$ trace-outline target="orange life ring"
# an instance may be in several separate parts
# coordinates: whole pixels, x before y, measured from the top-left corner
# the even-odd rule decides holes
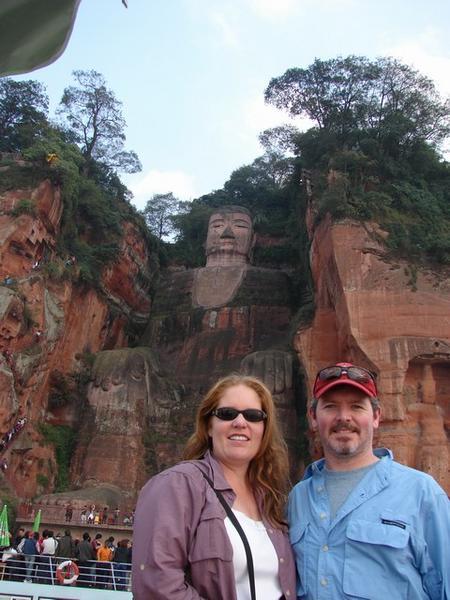
[[[74,583],[78,579],[79,573],[79,569],[76,563],[70,560],[68,560],[59,564],[56,570],[56,575],[58,580],[60,584],[66,585],[70,585]]]

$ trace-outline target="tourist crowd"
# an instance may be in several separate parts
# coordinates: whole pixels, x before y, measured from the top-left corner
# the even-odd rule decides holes
[[[127,590],[132,556],[132,540],[122,538],[116,545],[114,537],[110,536],[104,540],[102,534],[98,532],[92,540],[88,532],[84,532],[81,539],[73,538],[69,529],[62,535],[46,529],[40,534],[20,528],[9,546],[1,552],[0,579],[38,583],[54,584],[57,580],[56,573],[59,565],[69,560],[75,562],[78,577],[74,581],[74,585],[104,589]]]

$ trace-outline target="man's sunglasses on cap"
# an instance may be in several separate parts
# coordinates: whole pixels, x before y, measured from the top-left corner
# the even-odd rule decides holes
[[[222,420],[227,421],[231,421],[237,418],[238,414],[242,414],[245,420],[249,422],[259,422],[264,420],[267,418],[267,414],[263,410],[257,409],[248,409],[240,410],[230,407],[222,407],[212,410],[210,414]]]
[[[313,393],[314,397],[317,398],[331,388],[341,384],[346,384],[360,389],[372,397],[377,397],[377,392],[375,374],[365,368],[345,363],[341,363],[321,369],[316,376]]]

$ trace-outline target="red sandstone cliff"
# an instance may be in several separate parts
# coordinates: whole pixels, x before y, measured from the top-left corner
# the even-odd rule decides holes
[[[450,278],[448,273],[415,268],[405,262],[389,260],[382,245],[374,240],[375,226],[369,227],[350,221],[333,224],[326,219],[314,231],[311,249],[311,262],[315,288],[316,314],[311,326],[297,331],[294,344],[307,376],[307,386],[311,389],[315,371],[338,360],[348,359],[376,371],[384,415],[378,442],[392,448],[397,460],[430,473],[450,492],[449,451],[450,423]]]
[[[66,379],[72,385],[83,366],[83,356],[105,349],[119,348],[126,345],[125,326],[130,319],[134,322],[146,322],[150,309],[148,286],[151,279],[147,246],[135,225],[124,223],[120,252],[113,265],[104,270],[98,290],[75,284],[77,264],[65,264],[66,259],[57,256],[55,251],[63,209],[60,190],[48,181],[44,181],[35,189],[14,190],[0,195],[0,432],[5,432],[19,414],[28,416],[26,429],[6,453],[9,466],[7,476],[18,496],[29,497],[52,488],[56,470],[52,448],[44,445],[37,426],[44,421],[67,424],[77,423],[79,406],[73,405],[58,407],[48,407],[49,391],[53,382]],[[24,199],[31,199],[35,212],[14,217],[10,212]],[[49,277],[48,266],[51,262],[66,272],[66,277],[55,280]]]

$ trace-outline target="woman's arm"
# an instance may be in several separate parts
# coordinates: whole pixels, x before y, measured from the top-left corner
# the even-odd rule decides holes
[[[197,477],[171,469],[151,479],[141,492],[137,505],[134,526],[133,545],[132,576],[134,600],[168,600],[203,600],[196,590],[186,581],[185,572],[188,565],[188,553],[201,513],[205,500],[204,486],[197,484]]]

